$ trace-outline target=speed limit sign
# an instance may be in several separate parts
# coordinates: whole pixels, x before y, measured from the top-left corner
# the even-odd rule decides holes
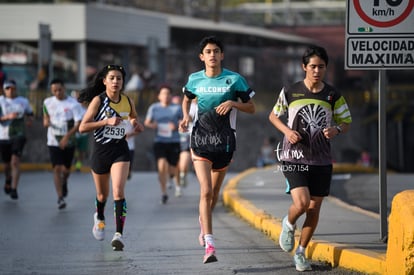
[[[414,0],[348,0],[347,18],[348,24],[348,33],[357,35],[384,34],[414,34]]]
[[[347,16],[345,66],[346,69],[414,69],[414,0],[347,0]]]

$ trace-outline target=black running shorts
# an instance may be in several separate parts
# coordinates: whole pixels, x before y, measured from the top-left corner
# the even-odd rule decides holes
[[[286,179],[287,188],[285,193],[290,193],[290,189],[291,190],[297,187],[308,187],[311,196],[319,196],[321,197],[329,195],[332,175],[332,165],[321,166],[311,165],[297,164],[295,163],[283,162],[281,169]]]
[[[110,172],[111,167],[113,163],[118,162],[130,162],[130,154],[129,150],[128,145],[125,139],[123,139],[118,142],[111,142],[107,144],[99,144],[95,142],[94,143],[91,162],[91,170],[97,174],[106,174]]]

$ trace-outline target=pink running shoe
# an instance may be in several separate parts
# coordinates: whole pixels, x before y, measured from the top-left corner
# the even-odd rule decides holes
[[[203,260],[203,262],[204,264],[209,263],[216,262],[218,261],[216,256],[215,255],[215,247],[209,244],[206,245],[205,254]]]
[[[205,247],[204,233],[203,230],[201,221],[201,217],[199,215],[199,217],[200,233],[198,237],[200,246]]]

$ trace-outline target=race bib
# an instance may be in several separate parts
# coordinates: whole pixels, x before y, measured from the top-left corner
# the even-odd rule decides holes
[[[127,131],[130,127],[129,122],[124,120],[119,124],[115,126],[106,125],[104,129],[104,133],[103,134],[105,138],[117,139],[121,139],[126,135]]]
[[[59,123],[53,123],[51,126],[51,130],[53,135],[56,136],[65,136],[68,131],[68,127],[67,122],[63,122]]]
[[[158,136],[168,138],[172,137],[173,132],[172,131],[168,123],[159,123],[158,126]]]

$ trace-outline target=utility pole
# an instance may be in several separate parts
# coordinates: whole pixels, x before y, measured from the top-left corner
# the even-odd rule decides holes
[[[265,25],[270,26],[272,23],[272,18],[273,14],[272,9],[272,0],[266,0],[266,5],[268,5],[269,6],[268,11],[266,11],[264,15],[264,19]]]
[[[213,21],[217,23],[220,21],[221,7],[221,0],[215,0],[213,15]]]

